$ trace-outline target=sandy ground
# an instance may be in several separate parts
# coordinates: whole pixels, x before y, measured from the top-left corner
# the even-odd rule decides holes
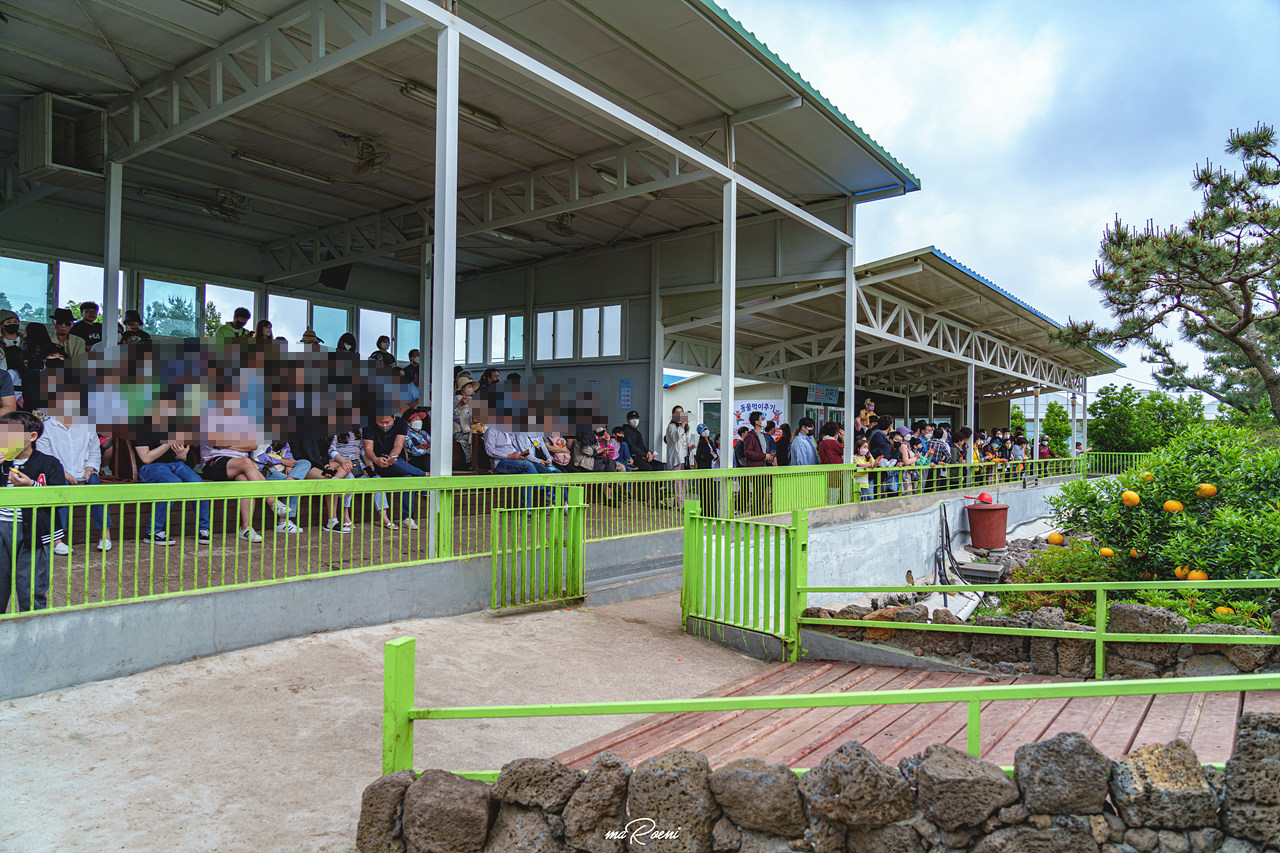
[[[436,620],[416,620],[310,636],[161,668],[133,676],[0,704],[0,740],[6,747],[0,770],[0,850],[15,853],[56,850],[199,851],[353,851],[361,790],[380,773],[383,642],[403,635],[417,638],[417,702],[418,706],[689,697],[754,672],[766,664],[680,633],[678,593],[594,609],[560,609],[501,616],[485,613]],[[416,768],[493,769],[516,757],[551,755],[619,727],[631,717],[419,722],[416,731]]]

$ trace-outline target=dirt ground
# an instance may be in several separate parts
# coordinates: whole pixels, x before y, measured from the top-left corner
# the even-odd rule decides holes
[[[444,619],[417,620],[308,636],[153,670],[146,673],[0,704],[0,741],[7,745],[0,769],[0,850],[18,853],[55,850],[192,851],[353,851],[361,790],[380,773],[383,642],[403,635],[417,638],[417,705],[428,706],[691,697],[755,671],[766,664],[680,633],[678,593],[593,609],[577,608],[499,615],[480,613]],[[415,729],[416,769],[492,770],[517,757],[551,755],[624,725],[630,717],[420,722]]]

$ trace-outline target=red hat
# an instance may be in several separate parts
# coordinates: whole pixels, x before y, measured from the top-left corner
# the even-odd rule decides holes
[[[408,420],[411,421],[417,419],[425,419],[427,413],[423,412],[414,412],[408,416]]]

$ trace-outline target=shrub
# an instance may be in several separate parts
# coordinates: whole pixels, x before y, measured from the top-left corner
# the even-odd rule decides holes
[[[1132,561],[1119,557],[1103,558],[1094,542],[1075,540],[1062,547],[1052,547],[1034,554],[1025,567],[1015,568],[1008,577],[1009,584],[1114,582],[1138,580],[1141,571]],[[1001,591],[1001,609],[1007,612],[1033,611],[1041,607],[1049,606],[1062,608],[1068,620],[1085,623],[1093,622],[1095,597],[1092,591],[1035,591],[1017,592],[1012,585],[1008,591]]]
[[[1099,547],[1110,547],[1131,563],[1140,578],[1145,571],[1161,579],[1170,578],[1176,565],[1205,571],[1211,579],[1258,579],[1280,577],[1280,449],[1262,442],[1254,432],[1221,424],[1193,425],[1165,446],[1146,457],[1141,467],[1112,478],[1067,483],[1059,495],[1049,499],[1055,521],[1061,528],[1089,532]],[[1218,493],[1213,497],[1199,498],[1196,493],[1200,483],[1214,484]],[[1141,496],[1137,506],[1125,506],[1120,495],[1128,489]],[[1168,501],[1181,503],[1181,511],[1166,511]],[[1131,549],[1142,555],[1136,559],[1128,556]]]

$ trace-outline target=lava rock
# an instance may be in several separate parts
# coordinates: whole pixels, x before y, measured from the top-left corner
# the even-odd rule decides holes
[[[629,783],[628,810],[631,819],[648,818],[654,822],[654,834],[645,839],[644,850],[648,853],[712,853],[712,827],[719,811],[709,784],[710,767],[705,755],[678,748],[662,755],[647,759],[634,769]],[[674,838],[653,837],[658,833],[677,831],[679,835]]]
[[[1156,831],[1148,828],[1136,828],[1126,831],[1124,838],[1125,842],[1141,853],[1151,853],[1156,847],[1158,843],[1158,835]]]
[[[800,788],[812,828],[815,818],[856,828],[873,828],[907,819],[914,811],[910,788],[901,773],[885,764],[857,741],[850,741],[826,756],[818,766],[810,770],[800,781]]]
[[[1224,837],[1222,832],[1215,828],[1208,828],[1187,833],[1191,853],[1215,853],[1220,847]]]
[[[1025,807],[1032,813],[1089,815],[1102,813],[1108,794],[1108,780],[1112,763],[1082,733],[1060,733],[1048,741],[1022,745],[1015,753],[1015,776]]]
[[[484,848],[490,817],[489,786],[485,783],[460,777],[443,770],[427,770],[407,788],[404,798],[403,829],[406,853],[480,853]]]
[[[1161,666],[1155,663],[1124,657],[1117,653],[1112,651],[1112,647],[1118,647],[1123,645],[1134,646],[1139,644],[1108,644],[1105,671],[1108,676],[1138,679],[1151,679],[1160,677],[1162,671]]]
[[[484,853],[567,853],[568,849],[564,842],[556,838],[544,812],[536,808],[530,808],[511,802],[502,802],[484,848]]]
[[[1111,605],[1108,612],[1107,631],[1115,633],[1167,634],[1183,634],[1187,632],[1187,619],[1164,608],[1147,606],[1131,602],[1118,602]],[[1177,650],[1175,645],[1170,643],[1116,643],[1107,645],[1109,657],[1113,647],[1115,654],[1128,659],[1163,666],[1172,666],[1177,661]]]
[[[888,607],[869,612],[863,619],[875,621],[893,622],[899,607]],[[865,640],[875,642],[883,642],[891,640],[894,635],[894,630],[885,628],[866,628],[865,633]]]
[[[572,770],[555,759],[522,758],[505,764],[491,790],[491,797],[501,802],[540,808],[547,812],[560,813],[584,779],[586,774],[579,770]]]
[[[1162,830],[1158,834],[1159,849],[1161,853],[1190,853],[1190,845],[1185,835],[1167,830]]]
[[[1026,825],[1004,828],[983,838],[971,848],[972,853],[1099,853],[1099,846],[1088,833],[1053,827],[1042,830]]]
[[[1229,644],[1206,645],[1196,643],[1193,647],[1198,654],[1203,651],[1220,653],[1242,672],[1252,672],[1266,665],[1269,661],[1274,647],[1267,645]],[[1267,636],[1266,632],[1251,627],[1216,623],[1205,623],[1193,627],[1190,633],[1204,635],[1252,635]]]
[[[927,631],[921,641],[922,647],[927,654],[938,656],[949,656],[966,654],[970,651],[972,635],[964,632],[936,631]],[[938,608],[932,612],[932,623],[937,624],[959,625],[965,622],[945,608]]]
[[[716,800],[725,815],[739,827],[785,836],[790,838],[802,835],[807,825],[797,775],[784,765],[771,765],[758,758],[746,758],[733,761],[711,773],[709,783]]]
[[[934,744],[927,748],[918,770],[918,798],[920,807],[942,830],[954,830],[962,826],[978,826],[1000,808],[1011,805],[1018,799],[1018,788],[998,766],[942,744]]]
[[[620,853],[625,847],[625,840],[605,837],[608,830],[620,830],[624,827],[628,785],[631,768],[613,752],[606,750],[594,760],[586,779],[573,794],[562,812],[565,825],[565,839],[573,848],[591,853]]]
[[[1229,835],[1280,848],[1280,714],[1245,713],[1239,718],[1233,754],[1226,764],[1222,828]]]
[[[995,663],[1003,661],[1014,662],[1029,660],[1029,645],[1027,637],[1015,635],[973,634],[971,644],[971,654],[977,659]],[[1025,620],[1014,617],[1000,617],[974,616],[971,623],[977,626],[1015,628],[1024,628],[1029,626],[1030,613]]]
[[[924,841],[916,830],[910,823],[894,823],[879,828],[863,830],[849,830],[847,841],[849,853],[925,853],[926,849]]]
[[[1133,828],[1170,829],[1183,830],[1217,826],[1218,801],[1195,754],[1185,741],[1176,740],[1166,745],[1150,744],[1113,762],[1110,784],[1112,800],[1126,824]]]
[[[742,842],[742,835],[739,829],[725,817],[720,817],[713,826],[712,833],[712,843],[714,853],[730,853],[739,849]]]
[[[1084,640],[1060,639],[1057,645],[1058,675],[1062,677],[1077,678],[1086,678],[1093,677],[1095,673],[1095,642],[1091,639]],[[1060,627],[1064,630],[1092,633],[1094,629],[1088,626],[1067,622]]]
[[[402,811],[405,792],[414,780],[413,770],[403,770],[382,776],[366,787],[362,795],[360,816],[357,827],[356,845],[358,853],[404,853],[405,845],[402,834]]]
[[[791,853],[793,840],[780,836],[748,829],[741,829],[741,842],[738,853]]]
[[[1184,660],[1180,660],[1174,673],[1179,677],[1233,676],[1239,674],[1239,670],[1226,656],[1219,654],[1194,654]]]

